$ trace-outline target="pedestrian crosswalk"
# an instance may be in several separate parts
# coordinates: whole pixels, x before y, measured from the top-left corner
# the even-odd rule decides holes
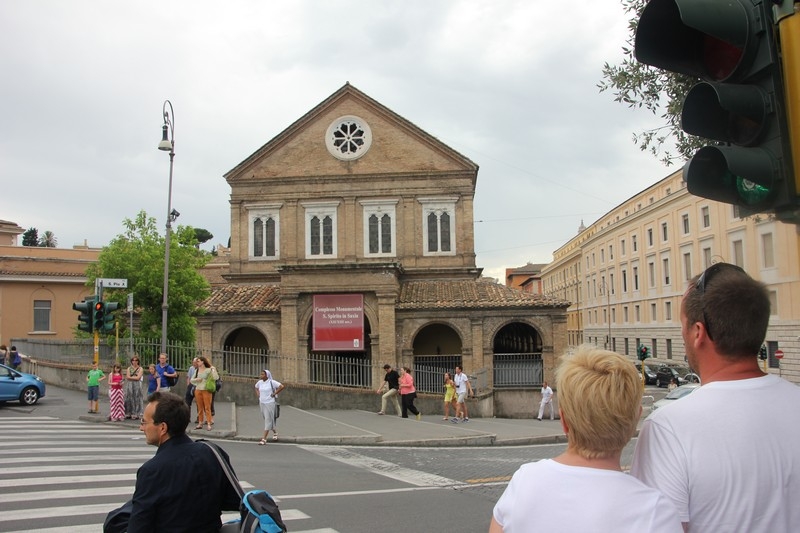
[[[154,454],[155,448],[147,445],[141,432],[131,427],[123,427],[46,417],[0,418],[0,525],[0,530],[10,533],[34,532],[55,533],[100,532],[107,513],[123,504],[133,493],[137,469]],[[297,528],[308,515],[297,509],[281,509],[282,516],[293,532],[301,533]],[[225,513],[222,522],[239,517],[238,513]],[[313,533],[337,533],[332,529],[316,529]],[[252,486],[242,480],[242,487],[249,491]]]

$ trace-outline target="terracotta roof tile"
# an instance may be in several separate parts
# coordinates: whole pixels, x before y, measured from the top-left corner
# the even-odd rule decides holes
[[[454,281],[414,281],[403,283],[397,307],[401,309],[471,308],[492,307],[568,307],[568,302],[536,294],[527,293],[492,282],[477,280],[456,280]]]
[[[280,291],[278,287],[273,285],[227,285],[212,288],[212,294],[201,305],[208,313],[215,314],[240,313],[253,313],[276,312],[280,310]]]

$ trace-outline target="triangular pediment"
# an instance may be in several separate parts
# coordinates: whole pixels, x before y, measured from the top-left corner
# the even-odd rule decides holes
[[[273,178],[357,175],[396,175],[469,173],[477,176],[478,165],[413,124],[347,83],[337,91],[260,148],[224,176],[229,183]],[[331,154],[327,140],[331,136],[330,129],[341,117],[356,117],[367,124],[371,136],[369,148],[360,157],[344,160]]]

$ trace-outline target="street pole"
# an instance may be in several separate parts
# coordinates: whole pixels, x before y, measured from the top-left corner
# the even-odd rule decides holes
[[[167,210],[165,242],[165,254],[162,310],[162,320],[161,353],[166,353],[167,343],[168,309],[169,271],[169,266],[171,239],[171,232],[172,222],[177,216],[177,210],[173,215],[172,202],[173,167],[175,154],[174,147],[174,112],[170,100],[165,100],[162,110],[164,123],[162,129],[162,139],[157,149],[164,151],[169,151],[170,162],[169,169],[168,201]],[[166,110],[169,105],[169,112]]]

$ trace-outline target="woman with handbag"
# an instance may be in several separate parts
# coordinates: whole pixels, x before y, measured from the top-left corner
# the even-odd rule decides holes
[[[260,440],[259,445],[265,445],[268,439],[269,431],[273,431],[272,441],[278,441],[277,428],[277,422],[279,406],[277,400],[277,395],[285,388],[283,384],[272,379],[271,371],[264,369],[261,373],[261,379],[255,383],[256,394],[259,399],[260,410],[265,424],[263,438]]]
[[[218,377],[209,360],[205,357],[200,356],[200,364],[196,376],[191,379],[191,384],[195,386],[195,401],[197,405],[198,415],[198,424],[194,429],[202,429],[205,421],[207,431],[211,431],[213,421],[210,408],[212,391],[216,390],[215,382]]]

